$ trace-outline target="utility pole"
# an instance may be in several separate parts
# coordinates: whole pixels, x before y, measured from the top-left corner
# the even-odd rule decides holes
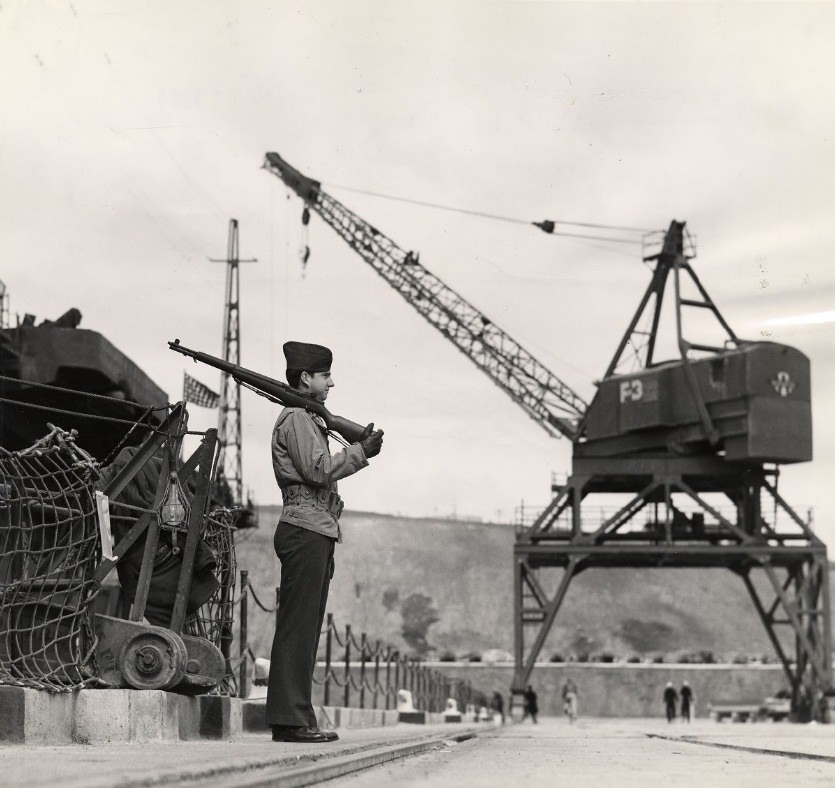
[[[234,506],[243,506],[243,492],[241,446],[241,414],[240,385],[227,374],[222,372],[221,378],[218,433],[219,439],[219,453],[215,481],[216,488],[225,481]],[[240,367],[239,263],[257,262],[256,258],[239,260],[238,223],[236,219],[230,219],[227,255],[226,259],[210,259],[211,262],[222,262],[227,264],[223,329],[223,359]]]
[[[9,306],[7,289],[4,282],[0,281],[0,329],[9,328]]]

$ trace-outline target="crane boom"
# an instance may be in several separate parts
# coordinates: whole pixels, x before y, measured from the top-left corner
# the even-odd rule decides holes
[[[417,255],[403,250],[393,241],[322,190],[319,182],[305,176],[286,162],[276,153],[267,153],[264,167],[278,177],[330,226],[391,286],[430,323],[436,328],[554,437],[564,436],[575,441],[588,405],[581,397],[477,309],[420,264]]]

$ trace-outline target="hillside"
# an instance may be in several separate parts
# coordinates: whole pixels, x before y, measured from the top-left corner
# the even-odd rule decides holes
[[[344,542],[337,546],[335,575],[328,604],[336,623],[411,652],[433,656],[479,654],[490,648],[513,652],[513,529],[505,525],[434,519],[417,519],[348,511],[342,517]],[[669,655],[703,650],[728,659],[737,654],[776,656],[741,580],[727,570],[588,570],[574,580],[540,657],[611,654],[617,657]],[[242,533],[238,543],[238,568],[247,569],[253,586],[264,605],[274,604],[279,565],[271,545],[278,509],[263,508],[258,529]],[[272,617],[250,607],[250,644],[258,656],[268,654],[273,628]]]

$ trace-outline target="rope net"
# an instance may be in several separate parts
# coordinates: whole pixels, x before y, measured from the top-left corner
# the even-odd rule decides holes
[[[12,453],[0,447],[0,683],[64,692],[96,682],[95,641],[91,603],[98,589],[93,575],[101,554],[93,484],[98,476],[95,461],[75,444],[72,435],[54,427],[50,433],[30,448]]]
[[[104,467],[75,444],[74,435],[54,427],[47,436],[28,449],[12,452],[0,447],[0,683],[60,692],[101,684],[96,656],[95,612],[126,618],[133,600],[144,548],[140,540],[118,562],[119,585],[101,585],[95,574],[103,558],[95,491],[132,456],[133,449],[125,449],[113,463]],[[227,660],[227,675],[213,693],[236,695],[237,687],[228,659],[232,640],[236,562],[234,539],[236,510],[216,507],[203,519],[189,597],[184,633],[204,638],[220,649]],[[168,628],[183,559],[175,531],[163,525],[154,561],[145,617],[152,624]],[[159,462],[148,461],[117,500],[110,500],[112,530],[117,544],[140,519],[158,515],[151,507],[159,474]],[[182,548],[186,533],[179,534]]]
[[[203,637],[219,648],[227,659],[227,673],[220,685],[213,691],[217,694],[236,696],[238,692],[237,682],[229,658],[231,644],[233,637],[234,609],[236,601],[234,597],[237,571],[236,555],[234,537],[237,512],[226,508],[209,511],[202,537],[214,554],[217,567],[215,571],[219,584],[212,596],[192,615],[185,621],[185,630],[187,634]]]

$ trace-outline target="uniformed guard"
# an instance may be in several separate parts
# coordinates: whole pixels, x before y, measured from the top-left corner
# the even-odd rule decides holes
[[[272,436],[272,461],[277,482],[282,491],[283,509],[274,537],[275,551],[281,563],[281,574],[277,622],[271,656],[265,721],[271,726],[273,741],[306,742],[335,741],[338,737],[335,731],[324,731],[319,728],[311,700],[312,684],[320,633],[324,619],[330,581],[334,571],[334,546],[341,538],[339,519],[343,505],[337,490],[337,481],[360,470],[381,450],[383,431],[369,428],[360,440],[331,455],[325,423],[319,416],[299,407],[285,407],[277,419]],[[332,352],[322,345],[287,341],[283,347],[287,365],[286,378],[291,387],[323,404],[334,384],[331,374]]]

